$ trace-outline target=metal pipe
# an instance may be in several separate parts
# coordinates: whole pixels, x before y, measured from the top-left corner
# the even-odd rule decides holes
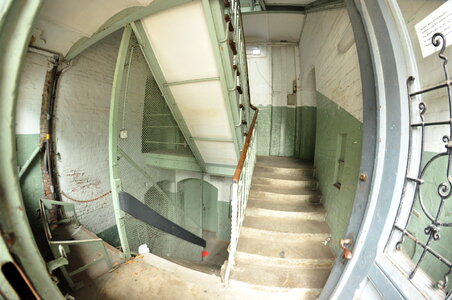
[[[54,165],[52,159],[52,149],[53,135],[53,113],[56,96],[56,91],[59,77],[61,73],[58,69],[59,67],[61,57],[56,55],[53,65],[52,72],[51,85],[49,91],[49,98],[47,108],[47,117],[46,115],[47,123],[47,128],[45,146],[45,151],[46,171],[49,175],[50,183],[50,187],[53,199],[57,199],[56,190],[57,180],[56,175],[54,171]]]

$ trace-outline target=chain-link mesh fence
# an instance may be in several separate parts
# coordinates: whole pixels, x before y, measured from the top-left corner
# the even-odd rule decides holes
[[[117,145],[119,154],[118,169],[122,190],[130,194],[166,218],[200,237],[202,236],[201,220],[195,220],[184,214],[184,200],[178,192],[175,171],[153,168],[146,163],[146,154],[151,152],[174,154],[192,155],[178,127],[146,62],[136,38],[132,34],[124,69],[124,77],[118,109],[118,127],[120,134]],[[132,252],[137,252],[139,245],[146,243],[154,254],[189,260],[200,260],[202,248],[156,229],[126,214],[125,221],[125,227],[130,248]]]

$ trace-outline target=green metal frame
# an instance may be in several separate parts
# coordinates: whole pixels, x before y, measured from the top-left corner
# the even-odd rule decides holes
[[[110,177],[112,193],[112,199],[116,223],[123,253],[124,253],[126,259],[131,257],[124,221],[125,213],[120,209],[119,200],[119,192],[122,192],[121,183],[119,178],[118,159],[118,148],[117,141],[119,136],[118,123],[118,106],[121,95],[121,89],[124,72],[124,67],[126,60],[130,40],[132,32],[130,26],[126,26],[124,29],[118,54],[113,81],[110,110],[109,123],[109,159]]]
[[[189,80],[180,81],[167,83],[164,85],[168,86],[181,85],[185,84],[196,83],[210,81],[216,81],[221,79],[218,77],[212,77],[210,78],[205,78]]]
[[[102,25],[98,31],[88,38],[83,38],[74,44],[68,52],[65,58],[67,61],[71,60],[87,49],[91,46],[110,34],[122,28],[131,23],[148,16],[170,8],[179,5],[190,2],[194,0],[155,0],[146,7],[135,7],[124,10],[111,18],[103,25]]]
[[[194,157],[168,154],[156,153],[144,153],[146,163],[152,166],[160,168],[169,169],[182,170],[198,172],[202,172],[202,171]]]
[[[231,139],[212,138],[208,137],[193,137],[194,140],[202,141],[215,142],[233,142],[233,140]]]
[[[22,197],[17,168],[15,125],[17,93],[21,70],[25,54],[30,38],[31,29],[35,18],[43,1],[22,1],[8,0],[3,4],[3,8],[0,14],[0,47],[1,51],[0,60],[0,153],[0,191],[0,225],[4,239],[9,250],[15,257],[36,290],[43,299],[65,299],[56,285],[52,280],[47,271],[46,265],[40,254],[28,221]],[[1,281],[0,285],[2,292],[11,289],[8,283]],[[4,259],[7,254],[2,251],[0,255]]]
[[[40,199],[40,213],[47,240],[50,248],[55,259],[47,263],[47,267],[50,273],[55,269],[60,268],[62,273],[69,285],[74,291],[84,286],[82,282],[75,283],[71,277],[74,276],[103,261],[106,263],[110,271],[113,267],[111,261],[102,239],[98,238],[81,240],[53,240],[51,228],[52,222],[49,220],[48,213],[52,208],[54,206],[59,206],[64,208],[64,212],[67,213],[68,211],[72,212],[72,216],[59,220],[56,224],[63,224],[74,223],[80,226],[80,223],[77,218],[74,204],[66,202],[44,199]],[[67,272],[66,265],[70,265],[66,255],[70,252],[70,246],[75,246],[88,243],[92,248],[102,251],[103,257],[94,260],[70,272]]]
[[[18,87],[21,69],[29,40],[32,26],[35,18],[43,1],[24,1],[6,0],[0,13],[0,139],[0,191],[0,225],[4,239],[9,250],[15,257],[39,295],[44,299],[65,299],[49,275],[44,261],[37,247],[25,210],[18,176],[17,165],[15,131],[16,104]],[[11,286],[2,280],[0,284],[1,291],[11,293]],[[1,251],[0,255],[4,261],[6,255]]]
[[[19,296],[17,294],[13,288],[10,285],[5,277],[3,272],[0,272],[0,289],[1,295],[2,295],[6,298],[4,299],[16,300],[20,300]],[[11,263],[14,261],[10,254],[5,242],[1,236],[0,239],[0,266],[3,266],[4,264]]]
[[[42,146],[37,146],[33,151],[29,158],[27,160],[24,164],[20,169],[19,174],[19,178],[23,178],[22,177],[25,173],[38,154],[40,153],[41,147]]]
[[[234,174],[236,167],[236,166],[227,165],[215,164],[210,163],[206,165],[207,172],[208,174],[225,176],[232,177]]]
[[[219,73],[224,98],[231,131],[233,136],[237,159],[240,157],[240,151],[243,146],[243,140],[240,126],[237,127],[234,125],[242,121],[239,118],[239,112],[238,99],[234,74],[234,70],[232,68],[232,58],[229,54],[228,49],[227,40],[223,42],[218,42],[222,39],[225,32],[225,26],[220,26],[220,24],[215,24],[215,20],[223,22],[222,12],[219,1],[213,1],[211,6],[210,0],[202,0],[202,4],[210,37],[211,38],[212,46]],[[214,17],[215,14],[217,18]]]
[[[148,39],[142,24],[140,20],[131,24],[134,33],[142,49],[143,54],[154,77],[173,116],[198,163],[203,171],[206,171],[205,162],[190,132],[171,92],[156,57],[151,45]]]

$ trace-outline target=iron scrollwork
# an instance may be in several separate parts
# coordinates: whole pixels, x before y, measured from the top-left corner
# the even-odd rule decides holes
[[[411,183],[415,185],[415,192],[410,211],[412,211],[417,200],[418,199],[422,212],[428,219],[430,223],[424,229],[424,233],[427,237],[427,241],[423,243],[411,233],[407,230],[410,222],[412,213],[409,215],[404,226],[399,226],[396,221],[394,228],[402,232],[401,237],[395,246],[397,250],[400,250],[404,241],[407,237],[423,248],[419,258],[408,276],[411,280],[416,273],[422,261],[427,253],[431,254],[449,269],[444,275],[443,279],[437,282],[436,287],[440,289],[445,289],[448,287],[449,279],[452,269],[452,263],[445,257],[430,247],[431,243],[441,239],[441,228],[448,227],[452,227],[452,222],[445,221],[442,215],[446,201],[451,200],[452,190],[452,178],[451,174],[452,162],[452,94],[451,87],[452,83],[449,77],[447,66],[448,60],[444,53],[446,48],[446,40],[444,35],[440,33],[435,33],[432,38],[432,45],[440,48],[438,56],[443,62],[442,64],[445,78],[445,82],[416,92],[408,92],[411,106],[414,97],[423,94],[436,90],[445,88],[447,91],[449,115],[449,120],[430,122],[425,121],[425,113],[427,109],[426,103],[421,101],[418,105],[418,115],[419,123],[412,123],[411,113],[410,116],[410,140],[413,129],[417,129],[420,133],[420,141],[421,147],[418,171],[416,176],[407,176],[405,184]],[[421,187],[424,183],[424,178],[432,163],[443,157],[447,158],[447,166],[445,166],[445,172],[444,181],[437,186],[437,194],[436,198],[438,203],[436,210],[432,212],[426,207],[423,195],[421,191]],[[425,129],[430,126],[448,126],[448,135],[443,136],[442,139],[446,150],[433,156],[422,166],[425,141]],[[407,80],[408,90],[415,78],[411,77]],[[449,291],[447,297],[450,296],[452,291]]]

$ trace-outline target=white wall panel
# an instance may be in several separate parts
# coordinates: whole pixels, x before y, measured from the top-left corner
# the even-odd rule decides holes
[[[171,86],[170,89],[178,106],[191,133],[195,137],[232,138],[232,134],[230,129],[229,122],[222,92],[220,81],[203,82]]]
[[[238,162],[236,155],[234,143],[230,142],[221,142],[199,141],[195,141],[201,154],[206,163],[210,163],[226,165],[236,165]]]
[[[165,76],[167,82],[174,82],[186,80],[214,77],[218,77],[218,71],[206,22],[201,2],[197,1],[175,7],[150,16],[142,20],[145,29],[159,63]]]
[[[42,97],[47,71],[50,70],[51,66],[48,62],[48,58],[39,54],[29,52],[26,56],[23,69],[21,73],[20,81],[17,100],[16,119],[16,134],[40,134],[40,117]]]
[[[315,95],[312,89],[312,80],[311,75],[315,75],[315,86],[317,91],[320,92],[339,105],[356,118],[361,121],[363,120],[362,95],[361,79],[356,46],[354,43],[344,49],[340,49],[339,45],[350,44],[350,21],[346,9],[337,9],[318,12],[308,14],[300,42],[301,82],[302,106],[311,106],[315,105]]]

